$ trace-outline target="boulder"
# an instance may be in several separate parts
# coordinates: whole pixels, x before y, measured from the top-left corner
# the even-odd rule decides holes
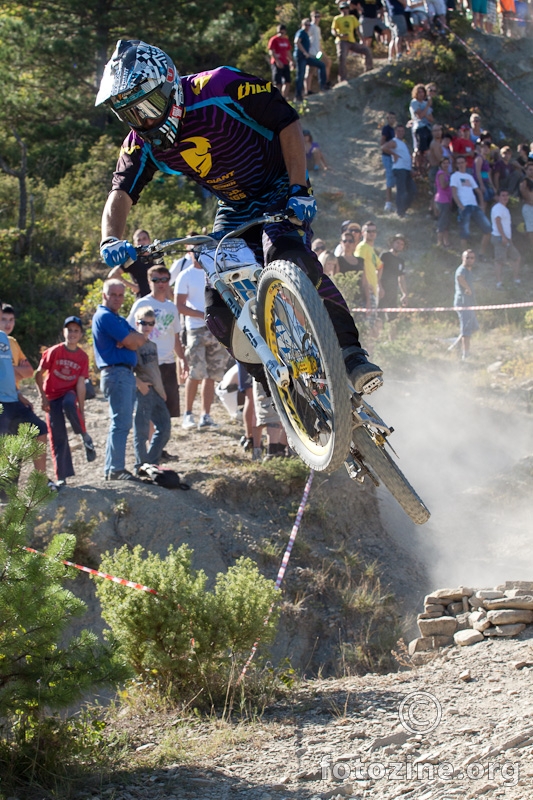
[[[502,625],[518,623],[531,624],[533,621],[533,611],[522,609],[503,609],[501,610],[492,610],[487,612],[487,619],[494,625]]]
[[[473,595],[474,596],[469,597],[468,599],[468,603],[471,608],[475,610],[477,609],[484,608],[484,605],[485,601]]]
[[[457,622],[457,630],[463,630],[468,629],[472,627],[470,623],[470,613],[466,612],[468,613],[463,613],[457,614],[456,618]]]
[[[476,622],[473,623],[472,627],[474,630],[482,632],[486,630],[491,627],[491,623],[489,619],[485,616],[480,619]]]
[[[410,642],[408,648],[410,656],[420,653],[438,649],[441,647],[446,647],[453,643],[453,636],[436,635],[435,636],[421,637],[415,639]]]
[[[533,593],[533,581],[508,581],[494,588],[503,592],[514,589],[519,590],[524,594],[526,593],[528,594]]]
[[[484,640],[484,637],[482,633],[478,631],[468,629],[468,630],[457,631],[454,635],[453,639],[455,643],[459,646],[466,646],[471,645]]]
[[[421,619],[417,622],[422,637],[437,636],[453,636],[453,635],[457,629],[457,621],[455,617],[447,616],[443,616],[436,619]]]
[[[452,616],[456,616],[464,611],[462,602],[453,602],[448,605],[446,610],[447,610],[448,615]]]
[[[438,589],[432,592],[426,597],[424,602],[425,604],[436,603],[442,603],[443,605],[447,605],[452,602],[461,601],[463,596],[469,597],[473,594],[473,590],[465,587],[460,587],[453,589],[446,588],[442,589]]]
[[[434,613],[438,612],[441,616],[445,611],[445,606],[441,604],[433,603],[427,603],[424,607],[424,612],[430,613]]]
[[[496,590],[491,590],[483,589],[475,592],[475,595],[477,598],[485,600],[486,599],[490,600],[495,599],[502,598],[506,595],[502,591]]]
[[[515,624],[498,625],[494,627],[490,627],[482,633],[486,637],[512,637],[518,635],[525,629],[526,625],[522,623]]]
[[[526,595],[522,594],[513,598],[504,597],[499,599],[488,600],[490,599],[484,600],[484,606],[487,610],[508,609],[522,609],[533,610],[533,595]]]

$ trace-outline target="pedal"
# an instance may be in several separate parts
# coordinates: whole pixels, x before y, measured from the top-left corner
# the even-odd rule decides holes
[[[362,484],[364,482],[365,474],[360,464],[357,463],[351,455],[350,455],[344,463],[350,478],[355,481]]]
[[[370,380],[364,385],[363,390],[363,394],[371,394],[383,385],[383,380],[381,376],[376,376]]]

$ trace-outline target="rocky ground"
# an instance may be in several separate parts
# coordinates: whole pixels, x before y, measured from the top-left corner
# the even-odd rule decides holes
[[[112,798],[118,800],[167,800],[243,798],[250,800],[323,800],[330,798],[390,800],[466,800],[477,797],[531,800],[533,772],[533,642],[531,632],[514,640],[490,640],[468,647],[443,649],[429,664],[397,673],[305,683],[292,692],[289,700],[272,707],[255,723],[231,726],[221,722],[216,728],[212,722],[188,724],[175,713],[162,718],[147,714],[129,718],[123,714],[123,724],[137,726],[131,746],[135,770],[91,791],[77,793],[75,797]],[[148,767],[157,758],[160,751],[160,768]]]
[[[446,647],[428,663],[414,667],[407,652],[398,653],[401,672],[326,680],[319,678],[296,685],[286,700],[266,709],[259,718],[245,723],[225,720],[191,721],[186,713],[125,706],[109,729],[124,740],[129,769],[74,789],[72,796],[106,800],[174,800],[241,797],[251,800],[304,800],[336,797],[433,800],[482,797],[528,800],[533,796],[533,649],[530,626],[515,639],[482,641],[469,647]],[[439,586],[464,583],[488,587],[512,579],[531,580],[530,505],[531,465],[520,460],[531,453],[531,424],[527,411],[509,405],[506,393],[499,404],[472,396],[469,373],[440,360],[425,373],[392,374],[375,404],[397,430],[394,436],[403,467],[434,513],[429,524],[417,531],[384,491],[353,485],[344,474],[317,477],[302,534],[318,558],[327,557],[333,547],[358,547],[366,559],[379,561],[386,585],[394,590],[407,639],[417,634],[413,623],[426,595]],[[221,427],[208,433],[184,432],[175,421],[169,449],[180,457],[171,464],[192,487],[190,492],[169,492],[158,487],[116,486],[103,482],[102,467],[107,425],[105,401],[100,396],[87,404],[88,428],[98,447],[98,461],[87,465],[80,442],[73,441],[76,476],[43,513],[37,537],[47,537],[55,520],[71,521],[80,510],[101,517],[87,554],[94,559],[105,549],[138,543],[163,554],[169,543],[189,542],[195,549],[195,565],[213,575],[268,535],[286,542],[299,493],[283,494],[274,479],[260,483],[237,445],[241,432],[217,405],[213,414]],[[393,85],[376,93],[376,77],[368,74],[355,85],[338,87],[323,100],[311,99],[305,121],[323,147],[332,169],[315,177],[321,213],[315,232],[335,245],[339,220],[353,216],[361,223],[371,214],[378,220],[380,246],[391,233],[402,231],[414,240],[409,256],[411,266],[428,247],[411,216],[404,221],[384,215],[380,160],[376,148],[383,111],[399,102]],[[303,664],[315,646],[316,630],[307,621],[317,611],[303,606],[300,614],[283,623],[277,654]],[[90,610],[81,623],[98,631],[104,626],[85,575],[77,582]],[[338,612],[322,608],[321,629],[329,631],[328,648],[339,627]],[[529,60],[523,45],[516,45],[521,94],[530,101],[522,67]],[[317,654],[315,676],[327,661],[326,646]],[[286,584],[298,580],[297,559],[289,567]],[[494,347],[486,355],[487,367],[500,356]],[[531,342],[517,345],[529,358]]]

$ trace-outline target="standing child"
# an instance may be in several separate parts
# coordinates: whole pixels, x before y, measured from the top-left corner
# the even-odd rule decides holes
[[[171,418],[166,403],[166,395],[159,366],[157,345],[148,338],[156,322],[156,316],[152,307],[140,306],[135,313],[135,326],[139,333],[142,333],[146,341],[137,351],[137,364],[134,371],[137,387],[133,418],[133,439],[135,458],[135,472],[144,464],[158,465],[164,448],[170,438],[171,426]],[[154,426],[154,432],[147,450],[150,421]]]
[[[65,319],[63,330],[64,342],[45,350],[35,375],[35,380],[41,395],[43,409],[46,413],[46,417],[57,486],[62,488],[66,483],[66,479],[74,475],[71,453],[69,445],[65,417],[69,420],[74,433],[82,437],[85,449],[87,461],[92,462],[97,457],[94,445],[85,425],[84,408],[86,394],[85,379],[89,377],[89,362],[87,354],[78,346],[83,334],[82,322],[79,317],[71,316]]]

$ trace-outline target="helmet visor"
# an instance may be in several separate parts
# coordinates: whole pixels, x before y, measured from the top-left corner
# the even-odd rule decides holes
[[[112,102],[113,109],[119,118],[133,127],[142,128],[150,127],[150,123],[161,119],[164,115],[170,99],[159,88],[152,91],[149,95],[138,99],[137,102],[131,103],[131,97],[126,98],[122,95],[118,95]]]

